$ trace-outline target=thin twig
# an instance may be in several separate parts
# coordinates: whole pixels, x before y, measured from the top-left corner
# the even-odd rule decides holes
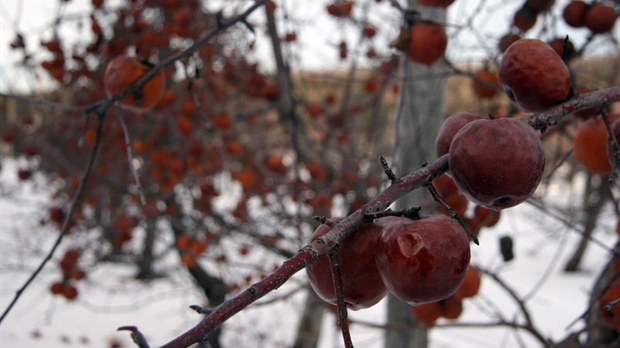
[[[0,318],[0,324],[17,302],[26,289],[34,280],[53,256],[55,252],[61,243],[65,235],[67,235],[74,213],[79,203],[87,181],[90,175],[96,155],[98,151],[101,139],[103,124],[105,118],[105,114],[98,114],[98,119],[99,121],[96,132],[96,138],[95,143],[92,149],[90,157],[83,174],[73,200],[71,204],[67,215],[64,221],[59,235],[54,244],[40,264],[21,287],[16,292],[15,296]]]
[[[140,348],[150,348],[150,347],[143,334],[134,326],[125,326],[117,328],[117,331],[130,331],[132,339],[136,345]]]
[[[129,132],[123,117],[121,105],[120,100],[117,104],[117,107],[119,119],[124,135],[127,156],[128,160],[128,164],[134,180],[142,206],[146,206],[146,200],[143,189],[141,185],[139,176],[133,162],[133,156],[130,137]]]
[[[427,186],[429,191],[436,202],[438,202],[445,209],[449,212],[449,216],[453,219],[457,220],[458,223],[462,226],[473,242],[477,245],[479,245],[479,241],[477,237],[456,211],[453,210],[439,194],[433,184],[429,183]]]
[[[523,328],[529,332],[541,342],[545,347],[551,342],[541,334],[534,326],[533,321],[527,308],[524,301],[519,297],[513,289],[509,286],[496,274],[492,272],[489,272],[481,268],[479,268],[480,271],[490,277],[510,295],[516,303],[524,317],[526,323]]]
[[[166,344],[161,348],[175,348],[186,347],[201,340],[227,320],[260,298],[284,284],[296,273],[315,261],[318,256],[327,252],[339,242],[352,233],[365,223],[364,212],[377,212],[385,210],[394,202],[408,193],[420,187],[428,185],[428,178],[433,175],[438,176],[448,171],[449,167],[448,158],[446,154],[414,172],[400,178],[400,181],[389,186],[361,208],[339,222],[328,232],[302,248],[297,254],[287,260],[276,270],[260,281],[252,285],[244,291],[220,305],[208,316],[195,326]],[[579,96],[574,99],[579,99],[584,96],[588,102],[573,100],[557,106],[543,113],[532,115],[524,120],[529,124],[543,127],[546,121],[550,124],[557,124],[559,120],[572,112],[591,107],[595,104],[608,103],[620,100],[620,86],[618,86]],[[529,319],[528,331],[533,333],[544,345],[548,342],[533,326]],[[517,300],[516,294],[512,293]]]
[[[353,348],[348,322],[348,312],[344,298],[342,276],[338,258],[338,254],[339,244],[336,244],[328,253],[328,257],[331,270],[333,283],[337,301],[337,323],[341,330],[345,347],[348,348]]]

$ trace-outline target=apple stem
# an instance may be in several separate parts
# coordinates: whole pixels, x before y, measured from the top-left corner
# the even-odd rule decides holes
[[[341,330],[345,347],[349,348],[353,348],[348,322],[348,313],[344,298],[342,278],[338,258],[338,254],[339,244],[336,244],[328,253],[335,293],[336,294],[337,314],[337,323]]]
[[[569,44],[570,42],[569,37],[567,34],[563,42],[563,50],[562,55],[561,57],[563,62],[567,65],[568,65],[569,51]]]
[[[458,221],[460,225],[464,228],[466,232],[470,237],[473,242],[477,245],[479,245],[479,241],[477,237],[459,215],[458,213],[451,208],[439,194],[431,181],[427,186],[429,190],[435,201],[442,205],[449,213],[450,217]]]

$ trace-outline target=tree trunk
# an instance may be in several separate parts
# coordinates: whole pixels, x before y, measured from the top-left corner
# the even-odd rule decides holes
[[[298,328],[297,334],[293,348],[316,348],[318,344],[318,340],[321,328],[322,320],[325,309],[324,303],[315,293],[312,289],[308,289],[304,309]]]
[[[444,119],[443,110],[445,82],[445,64],[441,61],[429,67],[404,61],[407,55],[403,55],[404,74],[399,112],[396,127],[396,146],[393,166],[397,175],[403,175],[418,169],[426,162],[436,159],[434,144],[436,135]],[[411,306],[390,294],[388,298],[387,323],[385,342],[385,348],[419,348],[428,346],[428,329],[417,326],[411,311]],[[419,189],[395,203],[397,209],[419,205],[430,196],[426,190]],[[416,1],[409,0],[409,8],[419,10],[423,19],[431,19],[441,23],[445,22],[445,10],[437,8],[416,7]]]
[[[585,189],[583,203],[583,211],[585,215],[584,219],[583,228],[584,233],[580,242],[565,267],[565,272],[572,272],[577,271],[590,239],[601,211],[608,200],[609,196],[609,183],[607,179],[599,177],[598,175],[588,174],[588,177]]]

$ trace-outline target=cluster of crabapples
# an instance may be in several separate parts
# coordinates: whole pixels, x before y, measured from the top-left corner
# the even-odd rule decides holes
[[[467,273],[470,259],[469,237],[458,222],[445,215],[432,215],[419,219],[412,219],[405,217],[390,217],[367,223],[341,242],[337,254],[342,280],[342,293],[347,307],[353,310],[368,308],[379,302],[389,291],[410,304],[415,305],[443,300],[456,292],[463,282]],[[311,285],[320,298],[330,304],[337,304],[337,294],[333,283],[329,257],[325,255],[320,255],[315,262],[306,268]],[[319,238],[332,229],[327,223],[317,228],[312,236],[312,240]],[[337,223],[338,218],[331,220]]]
[[[462,299],[474,296],[478,291],[480,284],[480,272],[470,264],[469,236],[456,220],[440,213],[415,219],[404,217],[386,217],[365,224],[355,232],[341,241],[337,254],[342,281],[342,293],[346,306],[353,310],[367,308],[377,303],[389,292],[412,305],[414,314],[423,325],[431,325],[440,317],[455,319],[462,312]],[[439,194],[450,205],[460,205],[446,198],[461,196],[476,204],[473,232],[481,226],[490,226],[497,222],[500,210],[520,204],[532,195],[541,181],[545,166],[544,150],[540,135],[524,120],[513,118],[489,118],[465,112],[461,112],[448,117],[438,133],[435,144],[437,157],[448,155],[449,171],[433,180]],[[527,112],[541,112],[568,99],[572,90],[569,70],[559,54],[548,43],[533,39],[521,39],[507,48],[500,63],[498,81],[509,98],[520,109]],[[601,160],[599,174],[609,174],[616,158],[610,141],[606,141],[606,129],[601,120],[593,118],[584,124],[585,129],[597,127],[598,131],[575,136],[575,155],[580,159],[578,143],[587,143],[589,153],[582,162],[590,171],[596,167],[587,161]],[[336,305],[337,297],[328,256],[322,255],[306,269],[312,288],[326,302]],[[325,223],[317,228],[312,237],[314,241],[332,229]],[[617,138],[620,134],[620,121],[613,123],[613,131]],[[592,155],[590,147],[596,138],[598,143],[597,155]],[[457,213],[462,216],[466,210],[456,208]],[[618,116],[612,116],[611,121],[617,120]]]
[[[64,297],[68,300],[75,300],[78,295],[78,291],[74,283],[85,278],[87,273],[78,264],[81,254],[79,250],[75,249],[71,249],[66,251],[59,263],[63,276],[61,281],[54,282],[50,287],[50,290],[52,294]]]
[[[614,26],[617,16],[614,7],[603,2],[595,1],[587,3],[580,0],[572,0],[562,9],[562,19],[569,26],[580,29],[587,29],[591,35],[603,34],[610,31]],[[536,23],[539,16],[548,12],[554,4],[555,0],[526,0],[523,4],[514,14],[511,30],[499,39],[498,48],[500,52],[504,52],[511,44],[520,39],[528,31],[533,28]],[[559,54],[563,54],[564,38],[555,37],[548,42]],[[567,45],[566,59],[572,58],[575,52],[572,43],[568,40]]]

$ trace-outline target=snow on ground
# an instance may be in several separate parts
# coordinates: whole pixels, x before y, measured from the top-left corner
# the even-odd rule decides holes
[[[116,266],[99,268],[84,284],[85,295],[72,304],[61,298],[50,296],[49,286],[59,275],[49,266],[27,291],[0,327],[0,347],[46,347],[50,348],[71,346],[106,347],[114,340],[126,347],[134,346],[127,333],[115,332],[120,325],[137,325],[153,346],[161,345],[190,327],[199,320],[199,316],[187,308],[191,304],[201,303],[202,297],[181,270],[170,280],[158,280],[145,285],[131,282],[132,269]],[[589,291],[600,269],[609,257],[604,247],[591,242],[582,263],[582,271],[571,274],[562,273],[562,268],[579,239],[578,233],[566,228],[565,224],[541,213],[533,205],[523,204],[515,208],[504,211],[499,226],[481,232],[480,246],[472,246],[472,263],[493,270],[521,296],[530,295],[527,305],[536,327],[546,336],[558,341],[567,334],[567,329],[585,310]],[[39,229],[40,207],[46,205],[46,182],[41,178],[21,190],[15,186],[15,162],[5,161],[0,176],[0,311],[7,307],[15,291],[25,280],[51,245],[56,235]],[[285,298],[275,306],[252,306],[225,324],[225,341],[232,347],[267,346],[284,347],[293,340],[299,312],[303,307],[303,294]],[[441,327],[430,330],[431,347],[444,348],[542,346],[530,334],[503,327],[485,328],[467,328],[451,326],[451,321],[439,321]],[[490,277],[484,277],[479,296],[465,301],[460,323],[489,322],[497,310],[506,318],[522,318],[515,302]],[[351,326],[353,342],[357,348],[383,348],[382,332],[358,323]],[[578,181],[574,186],[558,185],[547,187],[547,201],[563,203],[574,202],[581,189]],[[333,314],[326,314],[319,347],[343,347]],[[616,238],[612,228],[616,218],[610,208],[602,214],[600,225],[594,236],[603,245],[611,246]],[[381,324],[385,319],[384,302],[369,309],[350,313],[350,319]],[[502,262],[498,249],[498,237],[509,234],[515,241],[515,260],[507,263]],[[304,272],[300,272],[293,285],[284,286],[267,298],[283,296],[303,280]],[[37,251],[38,260],[20,258],[20,247]],[[261,345],[264,332],[275,335]],[[583,326],[579,321],[569,329],[576,330]],[[575,222],[580,217],[576,211]]]

